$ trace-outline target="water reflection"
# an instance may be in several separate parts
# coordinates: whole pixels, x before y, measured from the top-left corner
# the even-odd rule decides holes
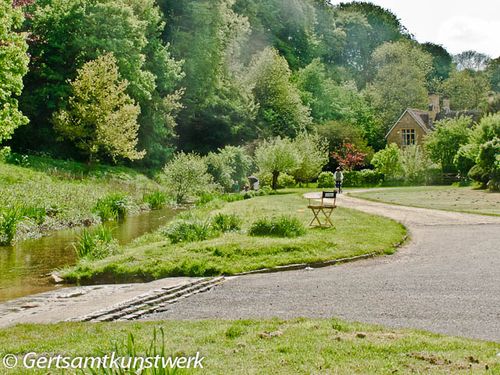
[[[59,287],[49,283],[47,275],[55,269],[74,264],[76,260],[74,249],[72,245],[80,230],[74,230],[56,231],[49,236],[34,240],[27,240],[10,247],[0,247],[0,302],[28,295],[51,290]],[[145,233],[153,231],[173,217],[175,212],[169,209],[162,209],[127,218],[124,222],[111,224],[115,238],[123,245]]]

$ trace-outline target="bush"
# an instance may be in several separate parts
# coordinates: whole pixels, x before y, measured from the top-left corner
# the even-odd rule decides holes
[[[217,234],[211,227],[210,222],[202,222],[198,220],[190,220],[180,219],[172,222],[164,229],[163,234],[174,244],[184,242],[191,242],[202,241],[216,236]]]
[[[322,172],[318,177],[317,184],[318,182],[318,188],[326,188],[335,187],[335,183],[334,174],[331,172]]]
[[[119,253],[119,248],[118,241],[113,238],[111,228],[101,225],[92,230],[84,229],[78,237],[78,242],[73,245],[77,254],[78,258],[82,259],[83,258],[90,260],[103,259],[109,256]]]
[[[378,185],[382,183],[384,179],[384,175],[381,173],[374,170],[364,169],[360,171],[348,171],[344,172],[344,178],[343,185],[352,187],[357,186],[369,186]]]
[[[10,207],[12,208],[7,208],[0,212],[0,245],[11,245],[15,237],[17,229],[17,225],[21,217],[19,210],[15,207]]]
[[[208,192],[213,191],[212,178],[207,172],[207,167],[202,157],[196,154],[186,154],[182,152],[177,154],[165,167],[163,171],[162,181],[165,185],[168,191],[174,198],[177,204],[185,203],[187,199],[191,196],[199,194],[203,192]]]
[[[469,178],[476,181],[481,183],[481,188],[486,188],[489,180],[489,175],[488,171],[483,170],[479,165],[475,165],[469,170],[468,175]]]
[[[382,173],[387,179],[391,180],[395,180],[399,178],[403,173],[401,162],[401,154],[399,149],[395,143],[386,146],[385,149],[378,151],[372,158],[371,162],[378,172]]]
[[[98,200],[93,210],[101,219],[104,222],[112,220],[122,220],[126,216],[127,210],[127,197],[120,193],[116,193],[107,196]]]
[[[149,193],[144,195],[143,200],[143,201],[149,205],[150,209],[155,210],[161,209],[162,208],[166,205],[167,201],[167,196],[164,192],[158,191],[154,191],[156,192]]]
[[[252,236],[270,236],[291,238],[301,236],[305,234],[306,230],[303,224],[296,218],[285,216],[279,216],[281,217],[271,219],[265,218],[260,219],[253,223],[250,229],[249,234]]]
[[[280,188],[285,188],[294,187],[296,184],[294,177],[285,173],[283,173],[279,175],[277,182],[277,187]]]
[[[237,215],[231,214],[225,214],[219,213],[213,217],[211,223],[214,230],[224,233],[227,232],[236,231],[241,229],[241,219]]]

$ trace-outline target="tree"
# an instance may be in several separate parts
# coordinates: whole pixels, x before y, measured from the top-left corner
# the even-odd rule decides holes
[[[392,144],[386,146],[386,148],[375,153],[371,161],[371,162],[378,172],[383,173],[386,179],[396,179],[403,174],[403,169],[401,161],[401,155],[400,150],[396,144],[392,142]]]
[[[456,171],[456,167],[454,163],[455,157],[461,146],[467,144],[471,134],[470,128],[471,118],[462,116],[458,118],[441,120],[435,123],[435,130],[426,137],[425,142],[425,148],[428,153],[431,160],[436,163],[440,164],[443,172],[451,172]]]
[[[291,83],[291,72],[285,59],[278,54],[276,50],[269,48],[265,48],[253,61],[248,78],[248,83],[253,89],[254,96],[259,106],[257,117],[261,135],[270,136],[295,137],[301,132],[306,130],[311,124],[310,109],[304,105],[300,97],[299,90]]]
[[[280,173],[292,173],[299,168],[301,160],[300,156],[292,141],[286,138],[277,137],[269,140],[262,141],[255,150],[255,162],[258,168],[261,173],[268,173],[272,174],[272,189],[277,190],[277,184]]]
[[[212,178],[207,172],[207,167],[202,157],[195,153],[188,154],[181,152],[176,154],[172,160],[165,165],[161,179],[167,190],[174,198],[177,204],[183,203],[192,195],[209,190],[212,182]]]
[[[397,16],[390,11],[379,6],[368,2],[349,2],[347,3],[342,3],[337,7],[341,12],[338,18],[340,23],[344,25],[344,29],[346,33],[346,42],[340,63],[352,72],[351,75],[356,81],[360,89],[365,87],[368,82],[372,81],[375,71],[372,66],[372,55],[378,47],[387,42],[393,42],[412,39],[410,33],[401,23]],[[362,18],[353,18],[352,13],[359,14]],[[345,12],[350,16],[346,19]]]
[[[367,154],[360,151],[355,145],[348,143],[344,143],[339,149],[331,153],[332,158],[336,160],[339,165],[346,170],[350,171],[356,168],[361,167],[365,165],[365,161]]]
[[[295,180],[299,182],[309,182],[313,180],[317,177],[329,160],[329,154],[328,143],[326,139],[321,137],[317,134],[305,133],[301,133],[294,141],[293,143],[300,156],[301,161],[298,168],[293,173]]]
[[[487,67],[486,72],[489,78],[491,87],[493,91],[497,92],[495,93],[500,93],[500,57],[498,57],[498,58],[490,60]]]
[[[23,20],[22,10],[19,8],[14,8],[11,0],[0,0],[0,143],[5,140],[10,139],[15,129],[20,126],[28,123],[28,119],[18,110],[18,102],[15,96],[20,95],[23,88],[23,77],[27,71],[29,59],[27,55],[27,45],[24,34],[18,32]]]
[[[144,151],[138,152],[136,148],[139,125],[137,121],[141,108],[125,93],[129,82],[120,78],[116,61],[113,54],[107,54],[85,64],[78,72],[75,80],[71,82],[72,94],[68,101],[68,109],[57,112],[54,117],[55,127],[61,136],[75,142],[77,147],[88,157],[89,162],[94,161],[98,155],[110,156],[114,161],[118,158],[126,158],[130,160],[141,159],[144,155]]]
[[[487,77],[484,72],[476,72],[469,70],[453,71],[449,78],[443,82],[443,88],[445,93],[450,99],[450,105],[453,110],[463,110],[484,109],[487,104],[488,93],[490,89],[489,83]]]
[[[426,85],[426,79],[432,68],[432,59],[430,55],[422,51],[419,46],[409,42],[396,42],[383,44],[373,53],[373,63],[376,68],[375,80],[367,89],[367,97],[379,115],[387,130],[397,119],[407,107],[427,109],[428,104],[428,95]]]
[[[486,55],[473,50],[468,50],[453,56],[453,62],[457,65],[457,69],[460,71],[465,70],[480,71],[485,69],[488,64],[490,57]]]
[[[426,181],[427,177],[427,171],[431,168],[432,164],[428,157],[419,145],[413,145],[406,147],[400,151],[400,155],[401,165],[402,170],[405,180],[411,183],[421,183]]]

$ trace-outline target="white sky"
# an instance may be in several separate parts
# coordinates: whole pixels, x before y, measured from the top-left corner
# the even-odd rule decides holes
[[[431,42],[444,46],[450,53],[455,54],[468,50],[475,50],[495,58],[500,56],[500,0],[366,0],[390,10],[400,19],[402,24],[412,33],[419,42]],[[333,5],[342,2],[346,2],[350,0],[330,0]]]

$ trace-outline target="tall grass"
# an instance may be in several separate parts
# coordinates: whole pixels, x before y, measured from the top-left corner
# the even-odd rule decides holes
[[[3,210],[0,214],[0,245],[8,245],[12,244],[16,234],[17,229],[17,225],[20,219],[21,219],[21,215],[17,207],[11,207]]]
[[[115,220],[121,220],[125,218],[128,209],[127,204],[127,198],[124,194],[118,193],[114,193],[98,200],[94,208],[94,212],[99,215],[99,216],[103,222]]]
[[[77,242],[73,245],[77,254],[78,258],[92,260],[105,258],[111,255],[117,254],[119,251],[119,246],[117,240],[113,238],[112,232],[111,228],[101,225],[92,230],[84,229],[78,237]]]
[[[236,231],[241,229],[242,221],[237,215],[233,214],[228,214],[218,213],[212,218],[211,223],[214,229],[223,233],[227,232]]]
[[[154,191],[156,192],[149,193],[144,195],[143,200],[143,201],[149,205],[150,209],[155,210],[161,209],[162,208],[166,205],[167,201],[167,196],[164,192],[158,191]]]
[[[172,222],[163,230],[163,234],[174,244],[184,242],[189,242],[202,241],[211,238],[216,237],[218,234],[211,226],[209,221],[191,220],[180,219]]]
[[[276,218],[262,218],[253,223],[250,229],[249,234],[252,236],[262,236],[285,237],[291,238],[301,236],[305,234],[306,230],[302,222],[296,218],[283,215]]]

